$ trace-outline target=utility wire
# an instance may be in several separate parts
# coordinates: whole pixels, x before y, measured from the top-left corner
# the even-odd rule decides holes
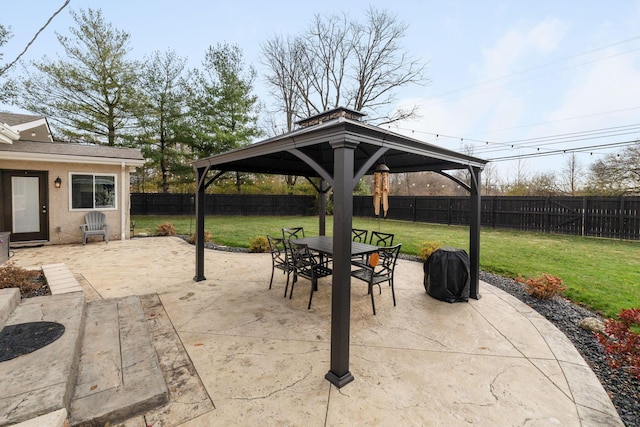
[[[525,128],[544,125],[588,118],[617,113],[630,111],[640,109],[640,106],[621,109],[602,112],[584,115],[571,117],[543,122],[534,123],[506,128],[496,129],[480,132],[480,134],[492,133]]]
[[[538,140],[523,144],[511,144],[508,149],[516,149],[535,148],[540,149],[549,146],[596,139],[617,137],[622,136],[636,134],[640,133],[640,126],[634,124],[633,127],[628,127],[610,128],[613,130],[584,131],[551,137],[543,137],[547,140]],[[485,147],[478,149],[477,153],[489,153],[499,151],[503,151],[504,147]]]
[[[574,132],[523,139],[501,142],[474,139],[424,131],[417,131],[411,130],[412,134],[416,132],[423,134],[434,136],[438,139],[443,138],[461,142],[475,142],[483,145],[474,150],[474,154],[483,154],[502,151],[506,149],[540,148],[552,145],[564,144],[572,142],[583,141],[611,137],[617,137],[626,135],[635,134],[640,132],[640,124],[633,124],[629,125],[625,125]]]
[[[635,145],[640,142],[638,139],[619,142],[573,148],[553,150],[541,153],[537,152],[538,153],[523,154],[493,158],[488,160],[494,162],[511,160],[515,160],[527,158],[540,157],[577,152],[589,152],[593,155],[593,150],[605,148],[623,147]]]
[[[0,69],[0,75],[2,75],[18,62],[20,58],[24,55],[40,34],[61,11],[69,4],[70,0],[66,0],[64,4],[55,12],[37,32],[33,37],[27,44],[23,50],[23,51],[19,53],[15,59],[4,67]]]

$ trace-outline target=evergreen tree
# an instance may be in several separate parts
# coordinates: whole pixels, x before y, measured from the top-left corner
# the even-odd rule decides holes
[[[0,102],[2,102],[9,99],[9,82],[3,78],[4,73],[5,74],[7,66],[2,63],[3,55],[2,51],[0,50]],[[0,49],[5,45],[11,37],[11,33],[7,27],[0,23]]]
[[[193,179],[190,144],[192,131],[185,122],[186,107],[185,70],[186,58],[181,58],[174,51],[156,52],[145,59],[145,64],[140,72],[139,98],[142,102],[142,107],[136,111],[140,132],[138,142],[147,161],[147,166],[158,178],[158,186],[161,191],[167,193],[172,183],[183,183],[187,179]]]
[[[190,115],[195,138],[193,149],[196,158],[204,158],[246,145],[261,134],[257,125],[258,98],[252,93],[256,72],[253,66],[246,69],[239,46],[223,43],[207,49],[203,63],[204,71],[194,70],[190,98]],[[236,189],[239,193],[243,175],[238,173],[234,176]]]
[[[32,62],[21,81],[18,105],[34,113],[48,117],[53,127],[67,139],[109,145],[123,145],[134,124],[134,113],[139,106],[135,91],[137,77],[135,72],[137,64],[127,58],[129,51],[129,34],[113,28],[111,24],[105,21],[100,10],[82,10],[71,13],[77,26],[70,28],[72,38],[57,34],[57,38],[64,50],[64,56],[52,61],[45,56],[41,62]]]

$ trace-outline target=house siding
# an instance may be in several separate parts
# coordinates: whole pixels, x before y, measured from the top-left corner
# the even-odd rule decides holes
[[[125,239],[130,237],[129,215],[130,207],[129,178],[129,168],[125,167],[124,180],[121,165],[111,165],[72,163],[44,162],[8,160],[0,159],[0,169],[19,170],[48,171],[49,176],[48,183],[49,204],[48,208],[49,218],[49,244],[81,243],[82,239],[80,226],[84,221],[84,216],[87,211],[75,210],[70,210],[70,173],[105,174],[116,174],[117,192],[116,209],[97,209],[105,213],[107,222],[110,226],[110,240],[120,240],[124,229]],[[61,188],[55,188],[54,180],[59,176],[62,180]],[[124,228],[122,222],[122,214],[123,208],[125,213]]]

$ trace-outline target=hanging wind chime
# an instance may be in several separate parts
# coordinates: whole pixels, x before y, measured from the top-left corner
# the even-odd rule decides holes
[[[383,214],[386,219],[388,209],[389,181],[389,173],[390,169],[384,164],[378,164],[374,172],[374,195],[373,199],[374,207],[374,212],[376,216],[380,217],[380,206],[382,203]]]

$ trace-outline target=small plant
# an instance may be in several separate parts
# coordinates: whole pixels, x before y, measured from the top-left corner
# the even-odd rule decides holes
[[[562,279],[552,275],[546,274],[541,277],[531,278],[525,280],[520,274],[515,280],[517,282],[526,284],[526,291],[532,296],[539,299],[550,299],[557,295],[561,295],[567,288],[563,286]]]
[[[424,241],[420,246],[418,252],[418,256],[421,260],[426,261],[430,257],[432,253],[439,249],[441,246],[440,242],[434,242]]]
[[[617,369],[625,369],[630,371],[636,378],[640,379],[640,308],[634,308],[630,309],[622,309],[618,315],[618,320],[614,319],[606,319],[604,333],[596,333],[597,339],[604,348],[610,366]]]
[[[269,244],[267,238],[264,236],[258,236],[250,241],[249,252],[254,253],[264,253],[269,252]]]
[[[33,296],[49,294],[50,292],[48,289],[43,292],[43,287],[46,287],[46,280],[45,280],[41,270],[29,270],[16,266],[11,262],[7,262],[6,264],[0,267],[0,289],[17,287],[20,291],[21,297],[26,298]]]
[[[175,227],[172,223],[167,222],[159,225],[158,226],[156,231],[158,236],[175,236],[177,233]]]
[[[204,241],[205,243],[210,242],[212,241],[212,237],[211,233],[207,230],[205,230],[204,233]],[[195,244],[196,235],[194,233],[190,235],[187,240],[189,244]]]

